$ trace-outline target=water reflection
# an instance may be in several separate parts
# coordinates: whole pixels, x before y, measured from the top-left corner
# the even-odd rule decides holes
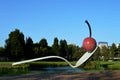
[[[30,72],[35,73],[73,73],[82,72],[84,70],[81,68],[72,68],[68,66],[64,67],[52,67],[42,68],[38,70],[33,70]]]

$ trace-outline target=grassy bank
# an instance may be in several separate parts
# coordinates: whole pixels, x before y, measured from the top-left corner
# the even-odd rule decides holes
[[[0,62],[0,76],[9,75],[14,75],[26,73],[30,70],[27,69],[29,69],[29,65],[28,64],[24,64],[16,66],[12,66],[12,64],[11,66],[12,62]]]

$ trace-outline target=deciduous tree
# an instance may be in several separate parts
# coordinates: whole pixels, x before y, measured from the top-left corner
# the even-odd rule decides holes
[[[8,57],[12,60],[19,60],[23,58],[24,52],[24,48],[25,44],[24,37],[23,33],[18,30],[20,29],[15,29],[15,31],[10,32],[8,39],[6,41],[5,50],[7,54]]]

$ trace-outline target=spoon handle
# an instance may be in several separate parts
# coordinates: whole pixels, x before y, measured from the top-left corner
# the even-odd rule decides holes
[[[45,56],[47,57],[43,57],[32,59],[26,60],[13,63],[12,66],[25,63],[36,61],[41,60],[52,58],[58,58],[63,60],[69,64],[69,67],[70,65],[73,69],[75,67],[66,59],[62,57],[58,56]]]

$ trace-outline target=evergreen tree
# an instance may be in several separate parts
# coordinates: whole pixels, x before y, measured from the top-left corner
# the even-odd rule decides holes
[[[35,56],[35,55],[33,51],[33,43],[32,38],[28,37],[27,39],[26,37],[25,48],[25,55],[24,53],[25,58],[30,59],[30,58],[34,58]]]
[[[60,56],[65,57],[63,58],[67,58],[68,48],[66,40],[60,40]]]
[[[0,47],[0,57],[3,56],[5,57],[5,49],[2,47]]]
[[[70,44],[69,46],[68,44],[68,54],[67,57],[68,55],[68,60],[72,60],[72,58],[74,51],[74,45]]]
[[[59,52],[59,47],[58,38],[56,38],[58,37],[54,38],[54,42],[52,46],[53,55],[57,55],[57,57],[60,53]]]
[[[112,59],[116,56],[117,48],[115,44],[114,42],[110,48],[110,56]]]

